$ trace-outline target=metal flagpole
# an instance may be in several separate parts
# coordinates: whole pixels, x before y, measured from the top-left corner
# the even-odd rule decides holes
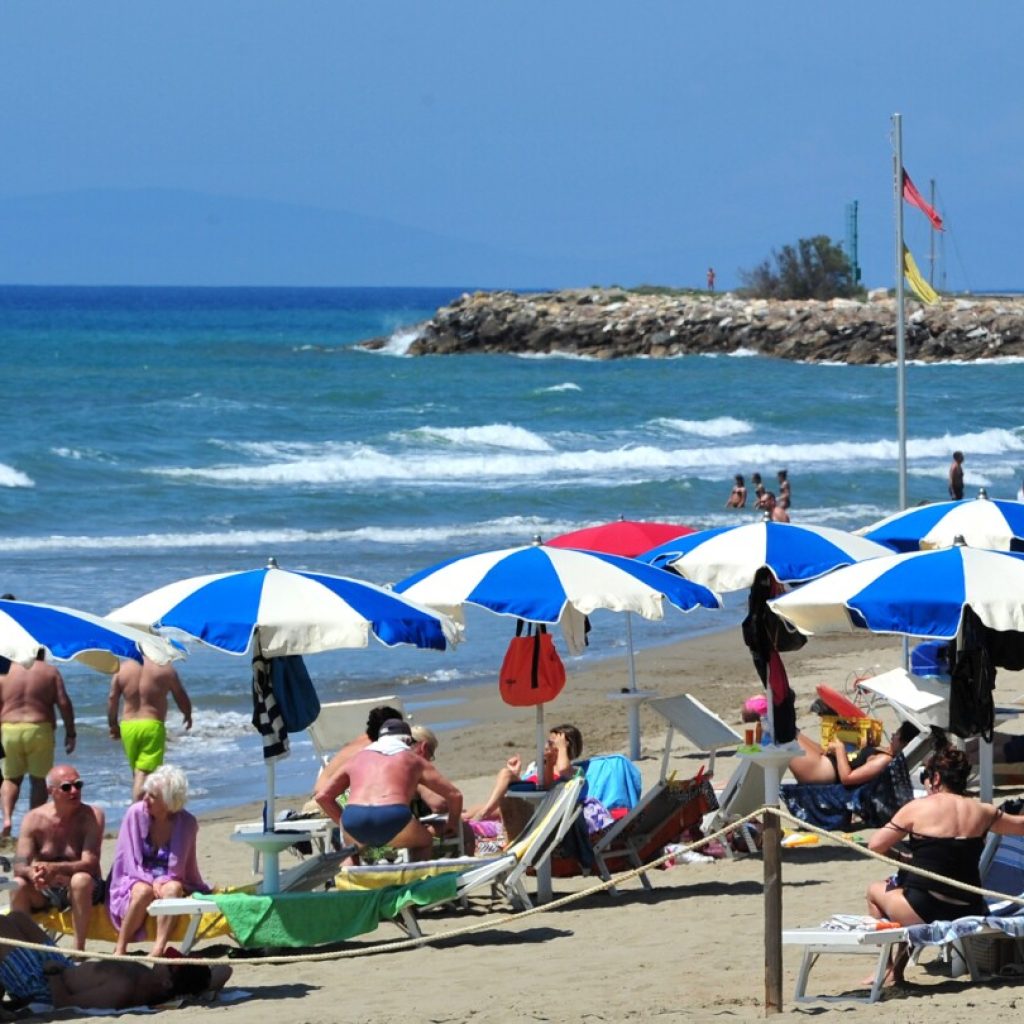
[[[898,498],[900,512],[907,507],[906,400],[904,270],[903,175],[902,140],[902,115],[896,112],[892,117],[894,145],[894,190],[896,234],[896,290],[895,294],[896,312],[897,396],[898,444]],[[909,670],[910,661],[909,640],[905,636],[902,641],[903,670]]]
[[[896,225],[896,353],[897,359],[898,471],[899,507],[901,511],[907,507],[906,407],[904,272],[903,176],[902,139],[902,115],[896,112],[892,117],[895,152],[894,190]]]

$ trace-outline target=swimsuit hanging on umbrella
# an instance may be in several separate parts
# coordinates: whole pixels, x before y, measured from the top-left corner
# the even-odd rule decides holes
[[[406,644],[440,651],[459,642],[461,628],[449,618],[373,583],[329,574],[283,570],[272,559],[267,568],[184,579],[148,593],[110,614],[114,620],[185,635],[225,653],[253,656],[254,725],[263,736],[267,783],[266,834],[245,833],[246,841],[281,845],[285,841],[274,837],[275,761],[287,753],[286,718],[279,707],[297,694],[306,693],[313,688],[300,662],[288,662],[288,657],[344,648],[367,647],[371,635],[387,646]],[[276,851],[266,848],[265,892],[276,890]]]
[[[394,589],[421,603],[461,617],[463,605],[469,604],[529,622],[561,626],[570,653],[582,653],[586,640],[587,616],[598,609],[636,613],[648,619],[662,619],[665,599],[681,610],[721,607],[717,597],[704,587],[635,560],[597,552],[544,546],[538,538],[532,545],[477,553],[448,560],[401,580]],[[538,734],[538,764],[542,760],[543,735]]]

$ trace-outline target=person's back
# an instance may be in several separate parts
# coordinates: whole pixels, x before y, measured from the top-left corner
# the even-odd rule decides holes
[[[354,804],[377,805],[392,803],[410,803],[416,791],[427,764],[426,760],[410,751],[388,755],[365,749],[351,757],[345,768],[349,778],[349,802]]]
[[[57,669],[44,661],[38,660],[28,669],[13,663],[2,682],[0,721],[7,723],[43,723],[56,724],[55,707],[64,691],[62,679]]]
[[[948,479],[948,489],[951,499],[956,500],[962,500],[964,492],[964,475],[963,466],[964,456],[961,451],[955,451],[949,468]]]
[[[899,814],[900,825],[913,834],[937,838],[974,837],[983,835],[992,824],[994,811],[992,806],[957,794],[942,792],[937,792],[906,804]]]
[[[166,719],[169,695],[181,686],[176,670],[170,665],[160,665],[146,658],[142,665],[131,659],[125,659],[113,680],[123,701],[122,720],[150,719],[162,721]]]

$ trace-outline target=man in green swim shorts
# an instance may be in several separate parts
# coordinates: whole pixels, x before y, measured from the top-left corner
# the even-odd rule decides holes
[[[131,659],[122,660],[119,671],[113,677],[108,700],[108,723],[112,740],[120,738],[133,774],[133,801],[140,799],[145,778],[163,763],[166,738],[165,722],[168,708],[168,695],[172,696],[183,717],[185,729],[192,728],[192,705],[173,665],[159,665],[147,658],[141,664]],[[124,702],[123,714],[119,723],[118,714],[122,698]]]

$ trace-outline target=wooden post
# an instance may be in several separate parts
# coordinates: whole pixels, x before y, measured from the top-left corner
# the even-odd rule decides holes
[[[765,995],[765,1016],[782,1013],[782,887],[781,856],[781,832],[779,815],[771,811],[766,811],[762,839],[764,890]]]

